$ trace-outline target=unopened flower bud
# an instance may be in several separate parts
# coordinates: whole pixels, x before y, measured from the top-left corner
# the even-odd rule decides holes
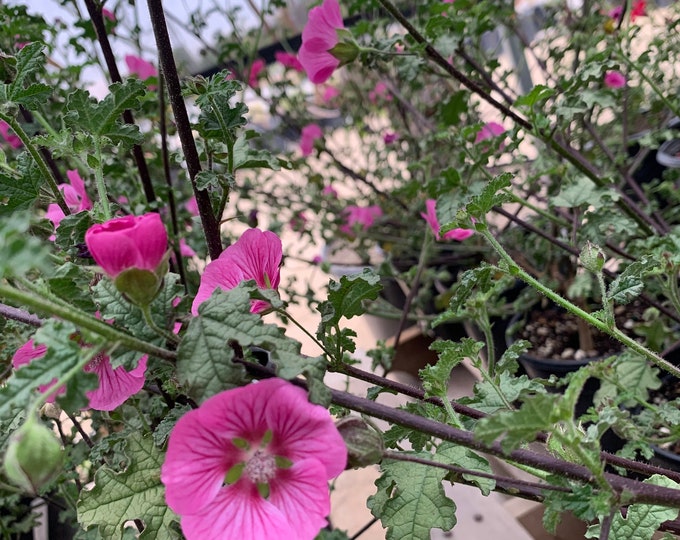
[[[357,468],[379,463],[383,457],[384,447],[382,436],[372,428],[363,420],[357,417],[347,417],[340,420],[336,423],[336,427],[343,438],[348,450],[348,457],[347,468]]]
[[[3,464],[5,473],[10,481],[27,492],[35,495],[39,489],[60,473],[63,455],[61,446],[54,433],[39,421],[35,415],[31,415],[27,420],[10,438]]]
[[[582,266],[593,273],[598,273],[602,271],[606,258],[602,250],[596,245],[588,241],[579,256]]]

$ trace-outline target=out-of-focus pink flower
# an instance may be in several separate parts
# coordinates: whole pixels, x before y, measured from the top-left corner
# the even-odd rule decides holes
[[[116,18],[114,13],[108,9],[106,8],[102,8],[102,16],[112,22],[116,22]]]
[[[394,143],[399,137],[397,133],[391,132],[385,132],[383,135],[383,140],[386,145],[388,145]]]
[[[66,174],[69,180],[70,184],[63,184],[59,185],[59,189],[63,193],[64,199],[71,212],[76,213],[86,210],[92,209],[92,203],[87,194],[84,183],[77,170],[68,170]],[[56,231],[65,215],[57,203],[53,203],[48,206],[46,213],[47,219],[51,221]]]
[[[368,96],[371,103],[375,103],[380,100],[388,101],[392,100],[392,96],[389,92],[387,85],[385,82],[380,81],[375,85],[374,89],[369,92]]]
[[[307,224],[309,220],[303,212],[298,212],[290,219],[289,224],[292,230],[295,232],[303,233],[306,229]]]
[[[294,70],[299,72],[303,72],[304,68],[300,62],[296,54],[289,53],[285,51],[276,51],[275,54],[275,59],[286,67]]]
[[[180,418],[170,434],[167,453],[161,471],[161,479],[165,486],[166,503],[181,516],[182,531],[188,540],[199,540],[224,538],[313,540],[324,525],[330,509],[328,481],[343,472],[347,459],[347,449],[327,410],[309,402],[304,391],[281,379],[270,379],[219,393]]]
[[[623,7],[622,5],[618,5],[609,11],[608,16],[613,19],[617,19],[616,20],[620,19],[623,12]]]
[[[3,138],[12,148],[16,149],[20,148],[23,144],[20,138],[16,134],[12,133],[9,124],[3,120],[0,120],[0,134]]]
[[[151,63],[135,55],[126,55],[125,59],[130,75],[135,74],[141,80],[145,81],[151,77],[156,77],[158,74],[156,67]],[[151,84],[148,89],[153,90],[157,87]]]
[[[315,265],[320,265],[323,261],[323,259],[321,255],[318,255],[314,256],[311,262]]]
[[[331,185],[328,185],[323,188],[322,193],[324,196],[328,196],[333,198],[337,198],[338,197],[338,193],[337,192]]]
[[[279,268],[282,258],[282,246],[281,241],[275,233],[258,229],[248,229],[236,242],[223,251],[219,257],[207,265],[201,277],[198,291],[192,305],[192,315],[198,315],[198,307],[211,296],[215,289],[229,290],[236,287],[239,283],[254,279],[259,289],[277,289],[280,281],[280,273]],[[262,300],[253,300],[251,304],[251,313],[258,313],[268,308],[269,304]]]
[[[447,232],[442,236],[440,233],[440,225],[436,213],[436,199],[428,199],[426,202],[426,213],[421,213],[421,216],[427,221],[437,240],[451,240],[462,241],[474,234],[474,230],[461,228],[454,229]]]
[[[47,346],[42,344],[37,346],[32,339],[29,339],[26,343],[17,349],[12,358],[12,365],[14,369],[18,369],[22,366],[28,364],[34,360],[43,357],[47,351]],[[57,378],[53,378],[49,383],[37,386],[40,393],[44,393],[53,385],[57,382]],[[46,402],[51,403],[55,401],[55,396],[65,393],[66,389],[62,386],[56,393],[47,398]]]
[[[646,14],[646,0],[638,0],[633,3],[631,10],[631,14],[630,15],[631,21],[635,21],[636,17],[645,16]]]
[[[194,216],[198,216],[199,214],[198,206],[195,195],[194,197],[193,195],[184,205],[185,209],[191,214]]]
[[[335,87],[328,84],[324,89],[322,96],[323,103],[328,103],[340,95],[340,91]]]
[[[85,241],[90,253],[97,263],[109,277],[116,278],[121,272],[133,268],[152,271],[156,271],[163,260],[167,249],[167,232],[158,213],[148,213],[141,216],[126,216],[113,219],[101,224],[96,224],[89,228],[85,235]]]
[[[89,407],[96,410],[107,411],[112,411],[144,387],[147,356],[143,355],[139,360],[137,367],[129,372],[122,367],[112,368],[109,357],[103,354],[98,354],[84,367],[84,371],[96,374],[99,379],[99,385],[97,389],[85,392],[89,402]]]
[[[624,87],[626,84],[626,78],[621,72],[617,71],[609,71],[605,73],[604,80],[604,84],[609,88],[616,89]]]
[[[319,84],[329,79],[333,72],[341,63],[339,59],[330,52],[339,42],[337,30],[345,28],[337,0],[324,0],[323,4],[310,10],[307,23],[302,33],[302,44],[298,53],[298,58],[312,83]]]
[[[266,67],[266,62],[262,59],[259,58],[254,60],[251,66],[248,78],[248,83],[250,87],[256,89],[259,85],[259,76]]]
[[[192,257],[196,256],[196,252],[189,246],[184,238],[181,238],[179,242],[179,246],[181,255],[184,257]]]
[[[495,122],[489,122],[482,127],[477,133],[475,139],[475,144],[487,139],[497,137],[505,132],[505,129],[502,125]]]
[[[306,125],[302,128],[301,132],[300,147],[302,155],[305,157],[311,155],[313,150],[315,141],[323,137],[323,132],[320,126],[314,123]]]
[[[365,231],[371,227],[375,221],[375,219],[381,217],[383,213],[380,207],[376,205],[366,207],[362,207],[354,205],[351,205],[346,207],[343,213],[345,218],[345,223],[339,227],[339,230],[353,237],[355,225],[357,224],[361,225],[362,230]]]
[[[115,409],[130,397],[142,389],[144,382],[144,374],[146,369],[147,355],[140,357],[137,367],[128,373],[122,366],[112,369],[109,357],[103,354],[97,354],[84,368],[84,372],[95,373],[99,380],[98,388],[84,393],[88,399],[90,408],[103,411],[110,411]],[[21,366],[42,357],[47,351],[47,347],[43,345],[35,346],[32,340],[28,342],[17,350],[12,360],[15,370]],[[53,385],[57,379],[53,379],[50,383],[37,387],[42,394]],[[65,393],[65,388],[61,388],[57,391],[57,395]],[[53,396],[46,400],[53,403]]]

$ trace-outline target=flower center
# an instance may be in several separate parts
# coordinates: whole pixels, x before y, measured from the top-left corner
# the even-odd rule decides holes
[[[98,353],[93,359],[88,362],[84,369],[87,372],[91,372],[95,370],[103,360],[104,358],[104,354],[102,353]]]
[[[250,480],[257,484],[266,484],[276,476],[277,467],[276,458],[262,450],[257,450],[248,460],[245,466],[245,473]]]

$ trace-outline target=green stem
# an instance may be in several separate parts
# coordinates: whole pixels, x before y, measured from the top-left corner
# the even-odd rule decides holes
[[[160,336],[169,341],[176,344],[180,344],[181,340],[178,336],[167,331],[159,327],[155,322],[152,317],[149,304],[145,306],[140,306],[145,322],[150,328]]]
[[[6,284],[0,284],[0,297],[19,304],[30,309],[66,320],[81,328],[88,330],[104,338],[111,343],[117,343],[130,349],[171,361],[176,361],[176,353],[153,345],[124,332],[84,312],[77,309],[46,298],[42,296],[21,290]]]
[[[301,324],[284,309],[275,309],[275,311],[285,317],[289,320],[296,326],[306,335],[319,347],[323,350],[323,351],[329,358],[333,358],[334,356],[322,343]],[[340,357],[338,360],[339,361],[343,360]]]
[[[65,215],[70,215],[71,212],[58,186],[57,182],[53,176],[47,164],[37,148],[33,143],[18,121],[12,116],[0,112],[0,120],[4,120],[21,140],[24,145],[34,160],[44,178],[47,182],[58,205]]]
[[[100,141],[95,138],[94,140],[95,150],[95,156],[97,164],[95,168],[95,180],[100,203],[105,221],[111,220],[112,215],[110,205],[108,198],[108,191],[103,176],[103,170],[101,146]]]
[[[561,307],[583,319],[591,325],[614,338],[630,349],[646,358],[668,373],[680,378],[680,369],[625,334],[615,327],[611,327],[559,295],[534,278],[519,266],[491,234],[486,224],[479,222],[475,226],[476,230],[492,245],[499,255],[508,265],[508,271],[511,275],[521,279]]]
[[[400,56],[404,57],[413,56],[417,56],[419,53],[411,52],[406,52],[390,51],[382,50],[371,47],[358,46],[360,53],[372,53],[380,55],[389,56],[393,56],[397,57]]]
[[[677,266],[673,265],[668,275],[667,281],[668,285],[668,296],[676,311],[680,314],[680,292],[678,288],[678,271]]]

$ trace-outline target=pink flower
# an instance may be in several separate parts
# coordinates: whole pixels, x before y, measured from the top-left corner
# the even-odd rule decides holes
[[[616,89],[624,87],[626,84],[626,78],[621,72],[617,71],[606,71],[604,78],[604,84],[609,88]]]
[[[283,51],[276,51],[275,54],[275,59],[286,67],[294,70],[299,72],[303,72],[304,68],[298,59],[297,55],[293,54]]]
[[[116,18],[114,13],[106,8],[102,8],[102,16],[112,22],[116,22]]]
[[[340,91],[335,87],[328,84],[324,89],[322,96],[322,100],[324,103],[328,103],[340,95]]]
[[[141,216],[127,216],[113,219],[101,224],[96,224],[89,228],[85,235],[85,241],[90,253],[97,263],[109,277],[115,278],[123,271],[132,268],[155,271],[162,262],[167,249],[167,232],[158,213],[148,213]]]
[[[453,239],[451,240],[462,241],[474,234],[474,231],[470,229],[457,228],[444,233],[443,238],[440,232],[440,225],[436,213],[436,200],[432,199],[428,199],[426,202],[426,213],[421,213],[421,216],[426,220],[433,232],[437,240],[445,239],[446,240]]]
[[[385,132],[383,135],[383,140],[386,145],[394,143],[399,137],[397,133],[391,132]]]
[[[328,196],[333,198],[337,198],[338,197],[338,193],[337,192],[331,185],[328,185],[323,188],[322,193],[324,196]]]
[[[322,138],[323,134],[321,127],[314,123],[306,125],[302,128],[301,133],[300,147],[302,155],[306,157],[312,154],[315,140]]]
[[[146,368],[147,356],[143,355],[139,360],[138,366],[128,373],[122,366],[112,369],[109,357],[103,354],[99,354],[84,367],[84,372],[95,373],[99,380],[98,389],[85,392],[88,399],[90,408],[103,411],[110,411],[115,409],[130,397],[142,389],[144,382],[144,375]],[[42,357],[47,351],[47,347],[43,345],[35,347],[33,341],[29,340],[26,344],[17,350],[12,360],[15,369],[34,360]],[[55,383],[57,379],[53,379],[50,383],[37,387],[42,394]],[[65,388],[60,388],[56,394],[61,394],[65,393]],[[51,397],[46,401],[51,402],[55,399]]]
[[[77,170],[68,170],[66,174],[69,180],[70,184],[63,184],[59,185],[59,189],[63,194],[65,201],[71,212],[76,213],[86,210],[92,209],[92,203],[87,194],[84,183]],[[65,215],[57,203],[53,203],[48,206],[46,213],[46,218],[51,221],[56,231]]]
[[[12,358],[12,364],[14,369],[18,369],[22,366],[28,364],[34,360],[43,357],[47,351],[47,345],[36,345],[32,339],[29,339],[26,343],[17,349]],[[57,382],[57,378],[53,378],[49,383],[40,385],[38,387],[38,391],[43,394]],[[66,389],[63,387],[58,390],[56,394],[51,395],[46,401],[49,403],[55,402],[55,395],[65,394]]]
[[[298,58],[307,73],[310,80],[317,85],[329,79],[333,72],[340,64],[340,60],[330,52],[339,42],[337,30],[345,28],[337,0],[324,0],[323,4],[310,10],[307,23],[302,33],[302,44],[298,53]]]
[[[195,195],[194,197],[193,195],[184,205],[185,209],[191,214],[194,216],[198,216],[199,214],[198,206]]]
[[[282,244],[278,236],[272,232],[254,228],[246,230],[242,236],[233,244],[223,251],[219,257],[207,265],[201,278],[199,288],[192,306],[192,315],[198,315],[198,307],[211,296],[216,289],[229,290],[235,287],[242,282],[254,279],[259,289],[278,289],[280,278],[279,266],[282,259]],[[258,313],[268,308],[269,304],[262,300],[252,300],[251,305],[251,313]]]
[[[496,137],[504,133],[505,129],[502,125],[495,122],[489,122],[482,127],[479,132],[477,132],[475,140],[475,144],[487,139]]]
[[[623,7],[622,5],[618,5],[609,11],[608,16],[613,19],[617,19],[616,20],[620,19],[623,12]]]
[[[189,246],[184,238],[181,238],[179,242],[179,246],[181,255],[184,257],[192,257],[196,256],[196,252]]]
[[[218,394],[183,416],[177,423],[170,434],[167,453],[161,471],[161,479],[166,487],[166,502],[181,518],[182,531],[188,540],[214,540],[223,538],[313,540],[326,521],[330,508],[328,481],[344,470],[347,458],[346,447],[326,409],[309,403],[304,391],[281,379],[269,379]]]
[[[289,224],[292,230],[296,232],[302,233],[305,231],[308,221],[309,221],[304,212],[298,212],[290,219]]]
[[[345,223],[339,227],[339,230],[353,237],[355,225],[357,224],[361,225],[362,230],[365,231],[369,229],[373,224],[375,219],[383,215],[383,213],[380,207],[376,205],[365,207],[350,205],[344,209]]]
[[[631,21],[635,21],[637,17],[646,15],[646,0],[638,0],[633,3],[630,16]]]
[[[260,73],[266,68],[266,63],[263,59],[257,58],[259,59],[254,60],[251,66],[248,79],[248,83],[250,87],[256,89],[260,85],[258,80]]]
[[[149,62],[139,57],[132,55],[126,55],[125,60],[130,74],[136,74],[139,79],[145,81],[151,77],[156,77],[158,74],[156,67]],[[152,90],[156,89],[155,85],[150,85],[148,89]]]
[[[314,256],[311,262],[314,265],[320,265],[323,261],[323,259],[321,255],[318,254]]]
[[[4,139],[12,148],[16,149],[20,148],[23,144],[20,138],[15,134],[10,132],[10,127],[8,123],[3,120],[0,120],[0,134]]]
[[[375,85],[374,89],[369,92],[368,96],[371,103],[375,103],[380,100],[389,101],[393,99],[389,91],[386,83],[380,81]]]

